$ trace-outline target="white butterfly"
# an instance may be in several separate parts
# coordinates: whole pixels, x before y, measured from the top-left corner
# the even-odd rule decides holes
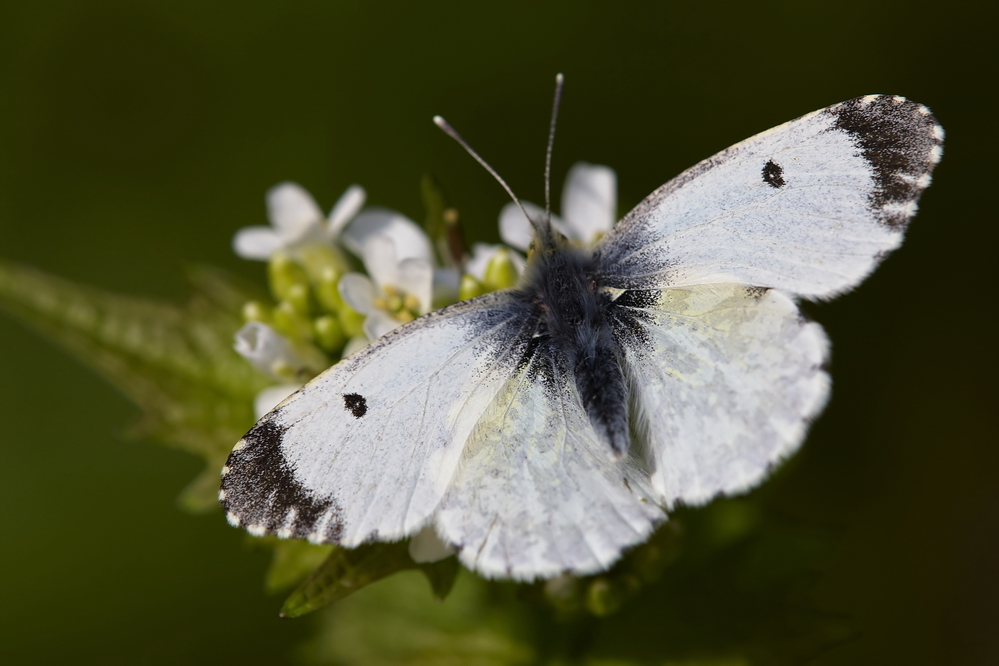
[[[796,450],[829,394],[828,341],[821,327],[803,317],[794,299],[828,299],[855,286],[899,243],[941,153],[943,131],[926,108],[898,96],[866,96],[828,107],[750,138],[687,170],[652,193],[590,251],[571,246],[544,220],[535,220],[535,250],[519,287],[458,303],[404,325],[324,373],[268,414],[236,445],[223,472],[220,498],[230,522],[249,531],[354,547],[367,542],[400,540],[430,525],[466,566],[486,576],[524,580],[605,570],[629,547],[643,542],[675,504],[699,505],[720,494],[740,493],[760,482],[774,464]]]

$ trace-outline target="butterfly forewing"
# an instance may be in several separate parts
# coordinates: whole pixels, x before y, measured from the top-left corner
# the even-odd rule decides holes
[[[258,534],[269,533],[354,546],[369,540],[390,540],[409,535],[429,520],[448,488],[465,442],[491,401],[517,367],[534,327],[530,309],[499,292],[451,306],[400,328],[321,375],[265,417],[240,441],[228,460],[222,479],[222,502],[230,521]]]
[[[691,168],[655,191],[621,221],[598,248],[601,285],[625,289],[644,289],[713,283],[735,283],[774,288],[812,298],[832,297],[860,282],[888,252],[896,248],[941,152],[943,131],[925,107],[896,96],[866,96],[823,109],[748,139]]]

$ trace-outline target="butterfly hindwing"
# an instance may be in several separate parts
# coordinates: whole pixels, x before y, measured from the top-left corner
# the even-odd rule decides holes
[[[943,131],[925,107],[900,97],[870,95],[831,106],[752,137],[696,165],[660,187],[628,214],[598,247],[600,282],[612,288],[649,289],[711,283],[737,283],[779,289],[810,298],[832,297],[859,283],[885,255],[901,243],[903,232],[941,154]]]
[[[395,540],[411,534],[428,521],[449,486],[465,442],[481,415],[517,367],[537,316],[504,293],[493,293],[446,308],[399,328],[322,374],[262,419],[235,447],[223,472],[221,499],[230,521],[256,534],[270,533],[353,546],[372,540]]]
[[[632,393],[634,423],[650,463],[651,482],[657,501],[670,508],[676,503],[701,504],[720,494],[740,493],[758,483],[774,463],[796,450],[810,421],[825,405],[830,381],[823,367],[828,355],[828,342],[820,325],[804,319],[793,300],[778,291],[728,284],[715,284],[672,289],[624,292],[609,308],[615,334],[621,346]]]
[[[582,405],[574,379],[558,346],[542,338],[482,415],[459,462],[457,474],[441,505],[436,524],[441,537],[458,548],[463,564],[487,576],[528,580],[565,573],[585,574],[605,569],[628,547],[643,541],[665,515],[653,499],[647,476],[631,461],[614,459],[606,441],[599,437]]]

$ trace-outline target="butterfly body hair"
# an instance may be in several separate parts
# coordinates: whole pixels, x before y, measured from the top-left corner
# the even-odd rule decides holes
[[[621,457],[626,453],[630,439],[626,382],[621,360],[623,354],[609,325],[607,310],[611,303],[611,297],[597,287],[594,252],[572,246],[546,221],[535,225],[536,234],[535,249],[518,291],[521,297],[541,310],[539,334],[547,337],[543,345],[534,346],[534,354],[547,353],[556,357],[550,361],[565,367],[575,379],[575,386],[590,421],[607,445],[613,457]]]

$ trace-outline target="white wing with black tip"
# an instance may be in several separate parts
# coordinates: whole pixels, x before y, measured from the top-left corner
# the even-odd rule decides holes
[[[740,493],[760,482],[773,464],[795,451],[805,437],[808,424],[826,404],[830,381],[823,367],[828,355],[828,340],[819,324],[805,320],[791,298],[777,291],[729,284],[717,284],[672,289],[624,292],[611,306],[612,326],[625,354],[625,368],[631,386],[635,427],[648,456],[655,499],[669,508],[679,502],[690,505],[702,504],[719,494]]]
[[[500,291],[454,305],[402,326],[316,378],[258,422],[235,447],[224,469],[220,497],[230,522],[258,535],[270,533],[353,547],[370,540],[395,540],[414,533],[429,521],[449,486],[464,445],[484,412],[515,371],[538,320],[534,312]]]
[[[651,289],[709,283],[739,283],[779,289],[809,298],[829,298],[858,284],[888,252],[896,248],[941,155],[943,132],[927,108],[898,96],[867,96],[834,105],[754,136],[694,166],[656,190],[625,217],[598,247],[601,285],[624,289]]]
[[[566,572],[581,575],[607,569],[627,547],[642,543],[664,516],[649,487],[648,476],[634,461],[615,459],[605,441],[599,438],[582,406],[574,380],[557,348],[541,339],[481,417],[461,457],[452,488],[444,498],[435,524],[441,538],[456,547],[463,564],[485,576],[526,580],[551,577]]]

